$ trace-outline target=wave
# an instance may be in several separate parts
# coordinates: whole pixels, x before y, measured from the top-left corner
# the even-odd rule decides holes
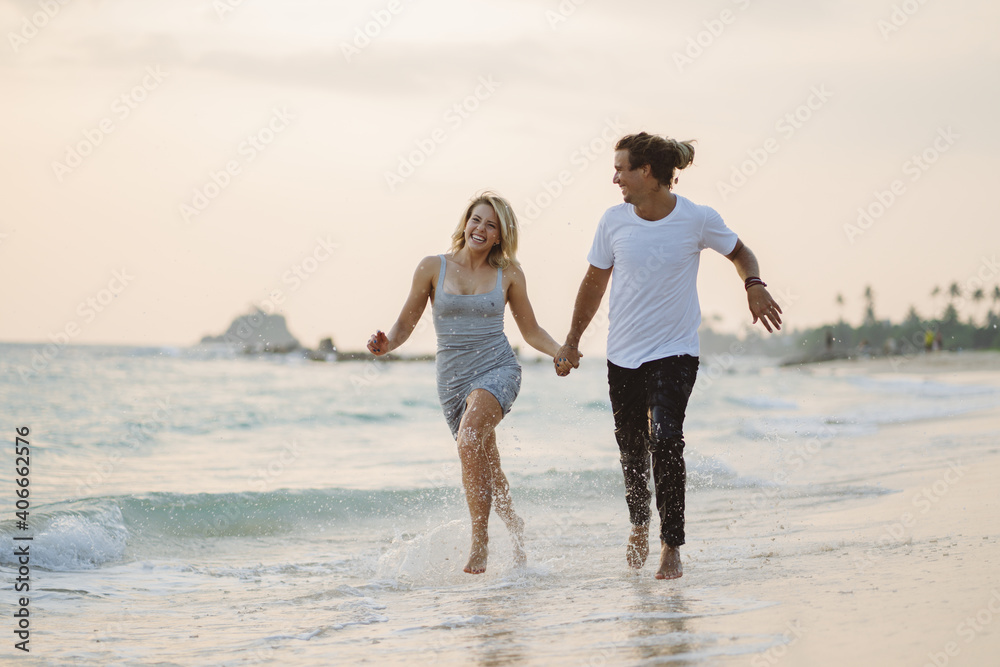
[[[98,568],[162,552],[160,545],[209,538],[259,538],[316,532],[328,527],[336,529],[373,520],[392,520],[441,514],[464,516],[465,502],[462,490],[455,485],[416,489],[357,490],[340,488],[231,493],[156,493],[86,498],[40,505],[30,514],[33,531],[32,565],[52,571],[72,571]],[[555,506],[560,504],[619,501],[623,496],[622,472],[615,468],[583,471],[552,470],[526,475],[511,474],[512,492],[517,501],[542,506]],[[730,466],[712,458],[688,454],[688,490],[752,488],[765,484],[757,479],[739,476]],[[0,566],[16,566],[13,537],[23,534],[12,519],[0,522]]]
[[[364,491],[348,489],[202,494],[159,493],[83,499],[37,506],[31,515],[33,534],[31,554],[32,566],[55,571],[87,570],[118,563],[145,552],[142,545],[189,539],[240,537],[262,537],[307,531],[327,525],[374,518],[404,516],[450,506],[461,506],[463,501],[458,488]],[[0,566],[16,566],[13,537],[27,534],[17,530],[14,520],[0,521]]]

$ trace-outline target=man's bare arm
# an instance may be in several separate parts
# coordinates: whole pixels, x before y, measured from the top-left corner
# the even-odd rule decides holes
[[[747,288],[748,305],[753,317],[753,324],[760,320],[768,332],[772,332],[772,328],[780,330],[782,309],[771,296],[763,284],[755,284]],[[740,277],[744,282],[751,277],[760,278],[760,272],[759,265],[755,254],[739,239],[734,249],[726,258],[732,261]]]
[[[611,277],[612,268],[600,269],[591,265],[587,270],[577,294],[570,330],[566,337],[565,342],[558,352],[555,358],[556,370],[559,375],[568,375],[569,367],[578,368],[581,355],[578,350],[578,346],[584,332],[597,313]]]

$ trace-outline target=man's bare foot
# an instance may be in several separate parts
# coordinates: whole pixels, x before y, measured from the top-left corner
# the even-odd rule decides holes
[[[633,525],[629,539],[626,554],[626,558],[629,566],[634,569],[641,569],[644,565],[649,552],[648,525]]]
[[[659,568],[655,575],[655,579],[676,579],[681,577],[683,573],[679,547],[670,547],[662,543]]]
[[[474,539],[470,554],[470,558],[464,569],[465,573],[476,574],[485,573],[488,556],[488,548],[486,540],[478,541]]]

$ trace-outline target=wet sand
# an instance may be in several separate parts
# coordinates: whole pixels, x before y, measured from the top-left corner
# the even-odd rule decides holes
[[[746,593],[781,602],[775,607],[753,613],[763,632],[786,632],[788,642],[750,658],[751,665],[1000,665],[1000,409],[996,408],[954,416],[885,427],[868,437],[871,450],[891,460],[893,452],[925,443],[928,455],[923,462],[900,461],[899,472],[879,475],[878,482],[894,492],[845,506],[789,518],[829,546],[827,551],[780,558],[783,575],[748,584]],[[804,366],[799,370],[816,375],[860,374],[881,378],[893,373],[903,379],[992,386],[1000,390],[1000,352],[965,352],[834,362]],[[776,541],[775,551],[794,554],[794,533]]]

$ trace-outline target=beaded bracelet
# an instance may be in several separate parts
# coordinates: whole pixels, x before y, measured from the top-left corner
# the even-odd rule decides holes
[[[766,287],[767,285],[758,277],[752,276],[745,279],[745,289],[749,289],[750,286],[758,285]]]

